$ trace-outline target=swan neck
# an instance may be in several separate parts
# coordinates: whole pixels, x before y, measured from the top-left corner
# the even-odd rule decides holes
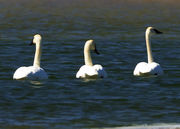
[[[151,47],[151,38],[150,33],[146,33],[146,41],[147,53],[148,59],[148,63],[152,63],[153,61],[153,59]]]
[[[40,40],[37,44],[36,42],[36,49],[35,53],[33,66],[40,67],[40,62],[42,49],[41,46],[41,42]]]
[[[92,66],[93,66],[92,60],[90,52],[90,45],[89,44],[85,44],[84,49],[84,55],[85,65]]]

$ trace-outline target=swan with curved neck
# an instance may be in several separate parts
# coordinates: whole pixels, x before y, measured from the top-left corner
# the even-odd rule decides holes
[[[41,35],[37,34],[34,37],[34,38],[30,45],[31,45],[35,44],[36,46],[35,54],[34,59],[33,66],[26,67],[24,66],[21,67],[16,70],[13,76],[13,79],[19,80],[23,79],[38,80],[43,80],[48,78],[48,76],[44,70],[40,67],[40,62],[42,50],[42,46],[41,42],[42,38]]]
[[[92,41],[94,40],[89,40],[87,41],[86,42],[84,48],[84,57],[85,65],[82,66],[79,70],[76,75],[76,78],[103,78],[107,76],[106,72],[105,71],[101,65],[93,65],[93,64],[90,51],[93,50],[96,54],[100,54],[99,53],[96,48],[96,44]]]
[[[159,64],[155,62],[154,61],[151,48],[151,36],[155,34],[161,34],[163,33],[153,27],[149,27],[146,29],[145,36],[146,41],[147,53],[148,63],[144,62],[141,62],[137,64],[133,73],[136,76],[142,76],[157,75],[162,75],[163,73],[163,71]]]

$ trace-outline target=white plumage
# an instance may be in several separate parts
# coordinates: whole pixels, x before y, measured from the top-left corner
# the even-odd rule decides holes
[[[79,70],[76,75],[76,78],[103,78],[107,76],[106,73],[101,65],[97,65],[91,66],[83,65]]]
[[[158,75],[162,75],[163,73],[163,71],[158,63],[154,62],[151,63],[141,62],[140,63],[139,62],[135,68],[134,73],[135,76],[145,76]]]
[[[95,43],[94,44],[93,40],[89,40],[85,43],[84,50],[84,55],[85,65],[81,66],[81,67],[77,73],[76,76],[76,78],[103,78],[107,77],[107,75],[103,67],[100,65],[99,64],[93,65],[90,53],[90,50],[94,50],[98,55],[100,53],[97,51]]]
[[[34,37],[34,38],[31,44],[36,44],[36,50],[34,58],[34,62],[33,66],[26,67],[24,66],[21,67],[16,70],[13,76],[13,79],[19,80],[23,79],[34,80],[44,80],[48,78],[48,76],[46,72],[40,67],[41,49],[42,48],[41,45],[41,36],[38,34],[37,33]]]
[[[47,74],[46,73],[42,68],[34,66],[31,66],[27,67],[23,66],[19,68],[15,71],[13,78],[14,79],[18,80],[21,79],[38,80],[43,80],[48,78]]]
[[[147,76],[158,75],[162,75],[163,73],[163,71],[160,65],[160,64],[157,63],[153,61],[153,58],[151,48],[151,43],[150,41],[151,35],[155,34],[159,34],[163,33],[161,32],[156,29],[152,27],[148,27],[146,31],[146,43],[147,51],[148,59],[148,63],[144,62],[141,62],[137,64],[134,70],[133,75],[138,76]]]

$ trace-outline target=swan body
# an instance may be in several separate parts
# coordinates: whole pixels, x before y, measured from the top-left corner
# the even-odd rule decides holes
[[[107,77],[107,74],[102,66],[98,64],[94,65],[93,65],[90,53],[90,50],[94,50],[98,55],[99,53],[96,48],[95,43],[94,44],[93,40],[89,40],[85,43],[84,50],[84,55],[85,65],[81,66],[81,67],[77,73],[76,76],[76,78],[103,78]]]
[[[148,27],[146,31],[146,45],[147,49],[148,63],[144,62],[141,62],[137,64],[134,70],[133,75],[136,76],[143,76],[162,75],[163,73],[163,71],[160,65],[161,64],[159,64],[155,62],[154,62],[151,49],[151,40],[150,42],[151,35],[155,34],[159,34],[163,33],[161,32],[156,29],[152,27]]]
[[[143,62],[141,62],[137,64],[134,71],[134,75],[137,76],[145,76],[158,75],[162,75],[163,74],[163,70],[162,70],[160,65],[159,64],[155,62],[149,63]]]
[[[13,79],[18,80],[26,79],[33,80],[43,80],[48,78],[48,75],[47,74],[40,66],[41,50],[42,52],[41,47],[42,49],[41,44],[41,39],[42,39],[40,35],[38,34],[37,33],[34,37],[33,41],[32,41],[31,45],[34,44],[36,44],[36,50],[34,59],[34,63],[33,66],[26,67],[24,66],[21,67],[16,70],[13,76]]]
[[[13,78],[14,79],[18,80],[23,79],[38,80],[43,80],[48,78],[47,74],[46,73],[42,68],[34,66],[31,66],[27,67],[23,66],[19,68],[15,71]]]
[[[101,65],[97,65],[91,66],[83,65],[79,70],[76,75],[76,78],[103,78],[107,76],[105,71]]]

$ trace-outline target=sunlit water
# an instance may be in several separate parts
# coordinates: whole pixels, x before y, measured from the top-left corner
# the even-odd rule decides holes
[[[180,2],[167,0],[163,2],[150,1],[146,0],[135,1],[131,0],[126,1],[110,0],[93,1],[79,0],[75,1],[41,0],[37,1],[19,0],[0,1],[0,103],[0,128],[8,129],[13,128],[23,129],[30,128],[46,129],[75,128],[102,128],[129,127],[140,128],[144,125],[160,125],[167,125],[172,127],[180,122],[180,37]],[[16,81],[12,80],[13,73],[18,67],[32,65],[35,47],[28,45],[36,33],[42,34],[43,40],[43,52],[41,65],[49,75],[49,78],[45,84],[36,85],[26,81]],[[161,64],[165,74],[160,77],[146,78],[134,77],[132,73],[136,64],[142,61],[146,61],[146,49],[144,35],[145,29],[149,26],[154,26],[165,34],[153,36],[152,45],[153,53],[155,61]],[[86,40],[93,38],[101,55],[92,54],[93,62],[104,66],[108,74],[108,78],[94,81],[85,81],[76,79],[75,76],[80,66],[84,64],[83,55],[83,47]]]

